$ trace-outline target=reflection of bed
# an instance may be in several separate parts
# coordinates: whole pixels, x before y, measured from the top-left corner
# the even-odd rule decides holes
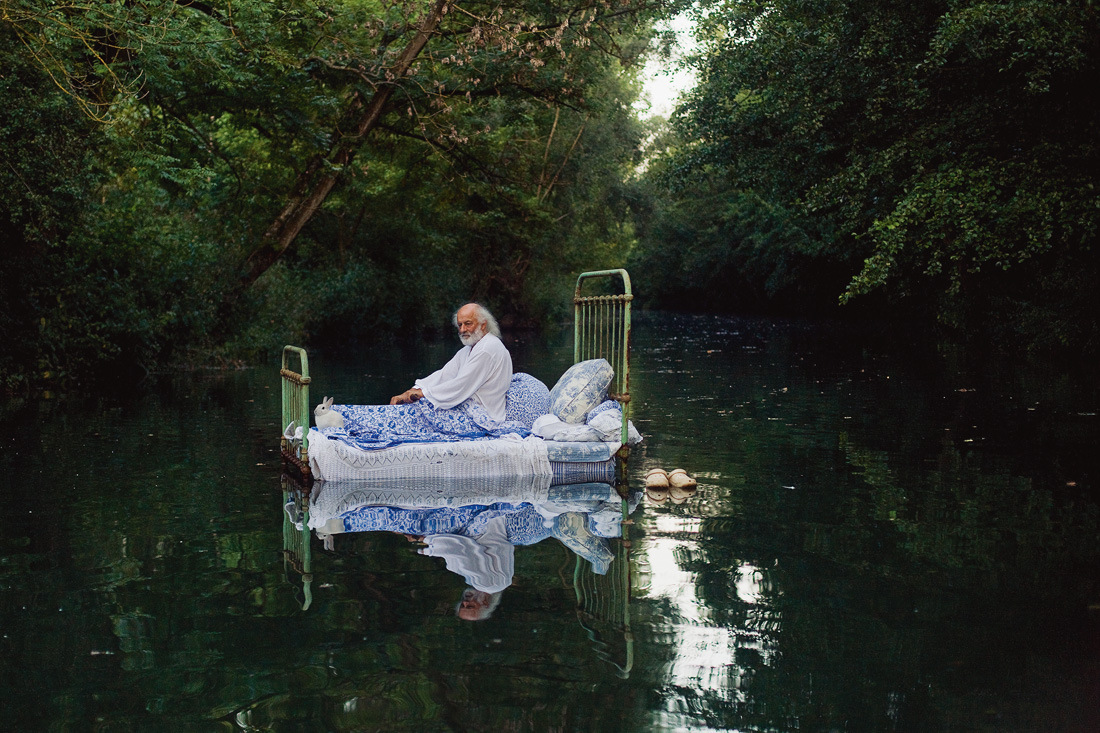
[[[576,319],[574,365],[551,390],[538,383],[548,395],[548,409],[542,410],[574,425],[585,423],[586,415],[606,399],[613,401],[619,425],[599,439],[560,440],[516,436],[448,442],[408,443],[366,451],[328,430],[311,429],[295,437],[294,426],[310,425],[310,413],[308,362],[305,350],[291,346],[284,348],[282,369],[283,395],[282,426],[285,430],[281,448],[285,460],[307,478],[330,481],[455,477],[545,476],[557,483],[614,480],[614,455],[631,442],[627,411],[629,400],[629,348],[631,291],[629,277],[623,269],[581,274],[574,297]],[[618,293],[610,295],[582,295],[582,284],[591,283],[608,290],[608,281]],[[288,358],[298,354],[301,372],[288,369]],[[596,384],[606,378],[597,391]]]
[[[617,524],[623,511],[622,498],[610,483],[592,482],[563,485],[550,483],[550,479],[533,476],[518,476],[513,478],[465,479],[448,478],[379,480],[367,482],[316,482],[310,492],[306,524],[313,529],[328,528],[326,532],[352,531],[346,521],[362,508],[383,506],[407,509],[451,509],[476,505],[509,504],[528,504],[537,506],[544,515],[549,516],[571,511],[602,516],[594,525],[602,528],[599,535],[607,537],[618,536]],[[601,515],[610,511],[607,519]]]
[[[613,666],[614,673],[624,678],[631,674],[634,656],[634,640],[630,620],[631,563],[628,519],[637,506],[640,493],[623,496],[609,483],[550,484],[547,478],[532,475],[511,477],[408,479],[334,482],[316,481],[306,488],[284,476],[284,509],[282,516],[286,573],[304,611],[312,602],[311,535],[315,533],[329,546],[336,536],[348,533],[380,531],[423,535],[474,528],[480,511],[514,516],[508,518],[522,531],[510,533],[513,544],[531,544],[552,536],[577,555],[571,584],[576,596],[577,619],[587,633],[598,656]]]
[[[510,478],[478,479],[469,478],[399,479],[364,481],[318,481],[313,484],[307,503],[285,507],[297,530],[311,529],[323,537],[344,533],[385,531],[421,537],[458,536],[477,538],[486,533],[489,524],[501,519],[504,533],[495,539],[502,545],[531,545],[553,536],[590,563],[597,574],[605,574],[614,555],[606,539],[621,537],[622,521],[637,504],[638,494],[624,499],[610,483],[551,485],[548,477],[519,476]]]

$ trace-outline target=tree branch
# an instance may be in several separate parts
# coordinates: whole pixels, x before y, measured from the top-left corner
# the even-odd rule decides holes
[[[436,0],[434,6],[422,19],[415,34],[398,58],[384,83],[379,85],[365,104],[357,93],[352,103],[353,108],[361,108],[352,134],[339,138],[331,152],[326,156],[315,156],[297,180],[293,191],[283,209],[263,235],[258,246],[247,259],[238,286],[241,291],[250,286],[287,251],[305,225],[321,206],[369,133],[377,126],[396,87],[396,83],[407,71],[434,33],[438,25],[450,7],[452,0]]]

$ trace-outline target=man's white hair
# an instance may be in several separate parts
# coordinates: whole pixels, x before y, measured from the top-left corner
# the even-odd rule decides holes
[[[477,616],[468,620],[477,621],[481,621],[486,620],[490,617],[500,604],[502,599],[503,591],[498,591],[493,593],[489,593],[489,603],[483,608],[479,609]],[[462,601],[460,600],[455,607],[456,616],[461,617],[459,614],[462,609],[461,607]],[[464,593],[474,590],[472,587],[467,587]]]
[[[490,311],[479,303],[471,303],[467,305],[473,305],[479,322],[485,324],[487,328],[486,331],[498,338],[502,337],[498,323]],[[461,307],[454,312],[452,320],[456,328],[458,327],[458,311]]]

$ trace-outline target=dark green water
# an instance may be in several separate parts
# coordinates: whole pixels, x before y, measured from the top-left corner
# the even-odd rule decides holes
[[[277,361],[253,370],[161,380],[115,396],[69,397],[11,405],[0,413],[4,510],[0,515],[0,727],[13,730],[804,731],[1100,731],[1100,530],[1097,380],[954,350],[895,350],[826,328],[707,317],[645,318],[636,325],[633,364],[634,421],[647,440],[630,458],[632,482],[654,465],[686,468],[701,481],[696,495],[681,505],[642,503],[632,517],[630,637],[577,612],[573,554],[554,538],[516,550],[515,582],[490,620],[471,624],[453,615],[464,581],[393,534],[342,535],[333,552],[311,544],[312,603],[303,611],[303,578],[283,560],[283,490],[275,442],[279,431]],[[340,402],[376,402],[400,391],[458,347],[452,342],[350,355],[312,354],[315,401],[330,393]],[[571,359],[567,337],[545,343],[511,340],[516,367],[552,384]]]

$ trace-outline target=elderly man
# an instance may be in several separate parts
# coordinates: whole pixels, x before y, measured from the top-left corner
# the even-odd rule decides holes
[[[506,395],[511,385],[512,365],[510,354],[499,338],[499,328],[491,314],[482,306],[471,302],[459,309],[453,317],[464,347],[441,369],[416,381],[414,387],[392,398],[388,405],[333,405],[331,409],[342,418],[343,427],[317,426],[329,439],[337,439],[363,450],[381,449],[404,443],[421,443],[503,437],[507,435],[528,436],[530,432],[527,424],[507,420]]]
[[[505,394],[509,388],[512,376],[512,364],[510,355],[500,338],[499,326],[489,311],[478,303],[469,303],[458,309],[453,318],[463,346],[444,367],[425,377],[416,380],[413,388],[391,398],[390,405],[410,404],[426,397],[436,408],[445,409],[455,407],[469,399],[482,408],[495,420],[504,421],[506,411]]]

